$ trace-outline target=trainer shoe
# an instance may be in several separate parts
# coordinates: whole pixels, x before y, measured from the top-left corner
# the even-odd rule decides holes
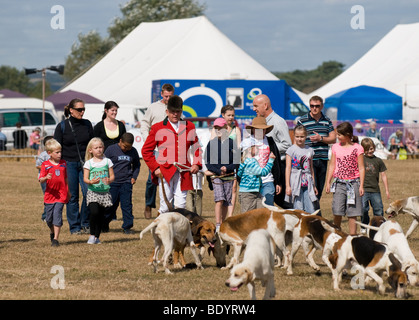
[[[89,240],[88,238],[87,244],[94,244],[96,243],[96,239],[94,235],[90,235]]]
[[[100,242],[99,238],[95,238],[95,244],[101,244],[101,240]]]
[[[54,239],[52,239],[51,244],[52,247],[58,247],[59,245],[59,244],[58,240]]]

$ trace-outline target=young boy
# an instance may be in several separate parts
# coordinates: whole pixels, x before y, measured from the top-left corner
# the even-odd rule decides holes
[[[111,160],[114,165],[113,167],[115,178],[114,182],[110,186],[110,191],[114,205],[106,210],[105,221],[103,228],[105,232],[109,231],[109,224],[112,219],[116,217],[116,211],[120,202],[123,219],[122,229],[125,234],[132,234],[133,220],[134,220],[132,212],[132,189],[138,177],[140,170],[140,160],[138,152],[133,146],[134,140],[133,134],[127,132],[122,135],[118,144],[115,144],[108,147],[105,152],[105,156]]]
[[[363,214],[361,222],[368,225],[370,219],[368,214],[369,210],[369,204],[371,204],[374,216],[383,216],[383,205],[379,185],[379,178],[381,174],[387,198],[389,199],[390,197],[387,177],[385,172],[387,169],[383,161],[374,155],[375,147],[373,140],[369,138],[364,138],[361,142],[361,144],[364,149],[365,180],[364,183],[364,196],[362,197],[363,209]],[[361,228],[361,233],[366,233],[365,229]]]
[[[47,151],[45,150],[40,153],[39,154],[36,159],[36,167],[38,170],[38,178],[39,180],[40,169],[41,171],[41,166],[43,162],[49,160],[50,156],[49,156]],[[46,136],[44,139],[43,144],[45,147],[46,142],[51,139],[53,139],[53,136]],[[40,184],[43,194],[45,194],[46,184],[45,182]],[[42,221],[45,221],[46,217],[45,207],[41,217]]]
[[[233,140],[228,138],[227,123],[224,118],[217,118],[214,122],[216,137],[207,144],[205,157],[207,170],[216,176],[225,176],[220,178],[214,178],[212,182],[214,194],[216,226],[217,232],[223,220],[227,217],[228,207],[232,205],[232,193],[233,183],[235,178],[234,173],[238,168],[240,161],[240,153]]]
[[[60,143],[54,139],[51,139],[46,142],[45,147],[50,158],[42,163],[39,177],[39,181],[41,184],[46,182],[46,188],[44,196],[44,202],[46,214],[46,222],[50,230],[50,234],[51,246],[55,247],[59,246],[58,238],[63,222],[62,217],[62,213],[64,205],[70,198],[67,179],[66,161],[61,159],[61,151],[62,149]]]

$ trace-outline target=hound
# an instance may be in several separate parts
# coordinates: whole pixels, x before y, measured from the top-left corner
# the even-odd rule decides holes
[[[191,231],[189,220],[182,215],[176,212],[168,212],[158,216],[158,217],[148,226],[140,233],[140,240],[145,233],[151,230],[154,240],[155,249],[154,250],[153,260],[154,272],[157,272],[158,256],[161,246],[164,245],[163,266],[166,274],[171,274],[171,273],[167,266],[168,259],[174,247],[180,247],[185,245],[189,245],[196,263],[197,267],[202,269],[202,265],[195,250],[196,250]]]
[[[346,235],[336,242],[330,255],[329,260],[332,266],[332,270],[333,286],[335,290],[339,290],[339,283],[341,282],[342,270],[346,267],[352,265],[373,279],[378,284],[378,291],[381,295],[385,293],[385,288],[383,279],[377,274],[386,271],[389,276],[389,283],[395,290],[396,297],[401,298],[407,298],[407,292],[406,290],[408,282],[407,275],[401,269],[401,265],[399,261],[389,249],[387,245],[375,241],[365,236],[356,236]],[[334,229],[322,221],[323,228],[334,233]]]
[[[191,225],[191,230],[193,238],[195,244],[200,250],[198,257],[202,261],[206,245],[210,248],[214,248],[214,244],[217,239],[216,236],[216,228],[214,224],[208,220],[204,219],[196,213],[183,208],[174,208],[172,204],[168,201],[165,190],[166,189],[162,188],[163,196],[167,206],[171,212],[177,212],[181,214],[189,220]],[[185,267],[186,263],[184,259],[184,251],[185,245],[174,248],[173,261],[174,266],[179,268]],[[162,180],[162,186],[163,184],[163,176],[158,177]]]
[[[220,240],[216,242],[216,246],[214,251],[214,255],[217,261],[217,265],[222,266],[226,265],[225,259],[226,255],[225,248],[227,244],[232,245],[234,250],[233,256],[228,265],[221,269],[229,269],[239,262],[239,258],[242,247],[249,234],[254,230],[263,229],[267,230],[273,239],[279,251],[278,254],[285,256],[285,260],[288,261],[289,252],[285,244],[285,230],[286,222],[283,214],[278,212],[274,212],[266,208],[259,208],[240,214],[232,216],[226,219],[221,225],[218,233]]]
[[[274,281],[274,255],[275,245],[268,231],[263,229],[259,229],[251,232],[246,241],[246,248],[243,260],[241,263],[237,264],[231,269],[230,276],[224,283],[233,291],[237,291],[242,285],[247,285],[250,297],[252,300],[256,300],[255,287],[255,280],[260,280],[265,289],[264,300],[275,297],[276,291]]]
[[[419,264],[410,248],[407,240],[399,223],[393,220],[386,221],[381,217],[374,217],[371,221],[371,225],[367,225],[357,222],[357,223],[370,231],[370,237],[374,239],[375,241],[387,244],[390,250],[401,262],[402,268],[406,272],[411,285],[419,285],[418,280]],[[372,230],[376,233],[371,237]]]
[[[410,197],[400,200],[396,200],[390,203],[389,207],[386,211],[390,218],[396,216],[400,213],[405,213],[409,214],[414,218],[411,225],[406,233],[406,238],[408,238],[416,228],[419,224],[419,196],[414,196]]]

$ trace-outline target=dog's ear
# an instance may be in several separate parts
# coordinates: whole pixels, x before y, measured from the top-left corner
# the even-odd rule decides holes
[[[249,283],[254,281],[255,279],[255,275],[250,269],[246,268],[245,267],[244,271],[246,274],[247,278],[246,283]]]

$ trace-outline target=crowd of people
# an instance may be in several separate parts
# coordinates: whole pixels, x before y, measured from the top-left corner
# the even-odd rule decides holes
[[[310,100],[308,113],[299,118],[293,131],[294,143],[292,142],[287,123],[273,110],[269,97],[262,93],[253,99],[254,118],[242,133],[236,124],[234,107],[227,105],[222,108],[220,117],[214,121],[210,140],[206,146],[202,146],[192,122],[182,118],[183,106],[182,98],[174,94],[174,87],[166,83],[161,90],[161,100],[150,105],[141,122],[141,133],[145,142],[141,152],[149,173],[146,187],[144,218],[153,218],[152,209],[156,208],[156,193],[159,188],[160,200],[158,214],[170,211],[163,195],[163,187],[167,198],[175,207],[184,208],[202,214],[202,185],[205,175],[213,192],[215,220],[217,231],[225,219],[233,215],[237,197],[241,212],[263,207],[263,201],[268,205],[277,205],[283,208],[294,208],[321,215],[320,201],[323,191],[333,193],[332,210],[335,225],[340,226],[343,215],[348,217],[350,234],[356,234],[356,218],[361,217],[363,223],[368,223],[370,205],[374,215],[383,215],[383,207],[379,185],[380,175],[384,184],[386,195],[390,197],[385,166],[382,160],[374,156],[375,146],[371,138],[364,138],[361,146],[350,122],[340,123],[335,129],[332,122],[323,112],[323,99],[314,95]],[[42,218],[50,228],[51,246],[59,246],[58,238],[63,221],[62,213],[66,204],[67,218],[71,234],[90,234],[87,244],[100,244],[100,233],[109,231],[109,223],[116,218],[116,209],[121,206],[123,222],[121,227],[124,233],[131,234],[134,220],[132,201],[133,188],[140,171],[140,160],[138,152],[133,146],[134,138],[117,119],[118,105],[113,101],[106,102],[102,120],[93,127],[90,121],[83,118],[85,107],[83,100],[73,99],[65,109],[66,119],[57,125],[54,136],[43,138],[45,149],[37,160],[38,178],[44,192],[45,209]],[[379,138],[374,122],[367,135]],[[84,198],[79,206],[79,190]],[[329,145],[331,145],[331,158],[329,162]]]

